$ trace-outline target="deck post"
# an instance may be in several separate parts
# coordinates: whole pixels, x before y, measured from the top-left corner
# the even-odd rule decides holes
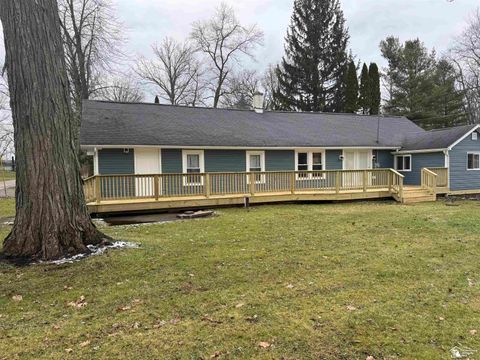
[[[393,174],[390,170],[388,173],[388,189],[390,193],[392,192],[393,178]]]
[[[366,192],[367,191],[367,187],[368,177],[367,170],[363,170],[363,192]]]
[[[290,178],[290,186],[291,194],[294,194],[295,192],[295,184],[296,180],[295,176],[295,172],[292,172]]]
[[[208,198],[210,197],[210,175],[209,173],[205,173],[204,190],[205,197]]]
[[[249,183],[250,189],[250,194],[253,196],[255,192],[255,174],[250,172],[249,175],[250,185]]]
[[[101,198],[100,193],[100,178],[97,176],[95,176],[95,198],[97,203],[100,203]]]
[[[154,192],[155,200],[159,200],[159,177],[158,175],[154,175]]]
[[[399,189],[398,193],[399,197],[401,200],[402,202],[403,200],[403,180],[404,182],[403,178],[399,178]]]
[[[340,191],[340,182],[341,176],[339,171],[336,171],[335,174],[335,192],[338,194]]]

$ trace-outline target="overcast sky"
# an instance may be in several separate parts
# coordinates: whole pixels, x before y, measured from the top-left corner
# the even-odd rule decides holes
[[[447,0],[341,0],[351,38],[350,46],[357,59],[367,62],[374,61],[384,65],[378,47],[379,42],[389,35],[399,36],[401,40],[419,37],[430,48],[434,47],[440,54],[446,50],[454,37],[462,31],[469,16],[480,4],[479,0],[455,0],[451,3]],[[148,56],[150,52],[150,45],[166,36],[170,36],[180,40],[188,36],[192,22],[210,17],[220,0],[111,0],[116,5],[118,17],[124,23],[128,42],[125,46],[132,55],[142,54]],[[293,0],[226,0],[227,3],[233,6],[240,21],[245,24],[256,23],[265,33],[265,46],[257,51],[257,63],[248,65],[262,71],[268,64],[279,61],[283,53],[283,45],[293,6]],[[3,64],[3,41],[0,51],[0,60]]]

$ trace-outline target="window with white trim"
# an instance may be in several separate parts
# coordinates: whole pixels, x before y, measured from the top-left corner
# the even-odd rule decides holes
[[[324,174],[307,173],[309,172],[302,173],[301,171],[320,171],[325,170],[324,162],[325,156],[325,151],[311,150],[312,151],[304,150],[297,150],[295,155],[296,157],[295,161],[296,163],[296,171],[299,171],[297,177],[302,179],[305,178],[320,177]]]
[[[411,155],[397,155],[395,158],[395,169],[401,171],[411,171],[412,162]]]
[[[203,185],[203,177],[200,175],[196,175],[204,172],[204,154],[203,150],[183,150],[182,153],[183,173],[190,175],[184,177],[184,185]]]
[[[475,130],[473,133],[472,131],[471,138],[472,140],[476,141],[478,138],[478,134]]]
[[[467,170],[480,170],[480,153],[468,153],[467,156]]]
[[[265,151],[246,151],[246,172],[265,172]],[[255,176],[255,182],[264,182],[264,175],[259,174]]]

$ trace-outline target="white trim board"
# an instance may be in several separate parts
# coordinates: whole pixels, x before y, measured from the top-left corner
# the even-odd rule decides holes
[[[480,128],[480,125],[477,125],[474,127],[459,139],[453,143],[453,144],[448,147],[448,150],[450,150],[455,146],[462,141],[472,133]]]
[[[300,149],[323,150],[363,149],[382,150],[388,150],[397,151],[401,148],[392,146],[393,147],[357,146],[339,146],[327,147],[323,146],[313,147],[301,147],[295,146],[287,147],[257,146],[259,147],[237,146],[195,146],[173,145],[81,145],[81,149],[98,148],[98,149],[105,148],[145,148],[178,149],[193,149],[206,150],[210,149],[215,150],[228,150],[232,149],[239,150],[293,150]]]

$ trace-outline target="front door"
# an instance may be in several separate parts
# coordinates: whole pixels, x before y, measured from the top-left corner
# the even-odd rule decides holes
[[[346,170],[357,170],[372,169],[372,155],[371,150],[344,150],[343,169]],[[344,173],[343,182],[345,187],[354,188],[363,187],[363,173],[359,171],[351,171]]]
[[[160,160],[160,156],[159,149],[155,148],[137,148],[134,150],[135,162],[135,173],[140,175],[141,174],[149,174],[147,175],[159,174],[161,171]],[[152,197],[154,194],[154,180],[152,176],[148,177],[137,177],[135,183],[135,192],[137,197]]]

